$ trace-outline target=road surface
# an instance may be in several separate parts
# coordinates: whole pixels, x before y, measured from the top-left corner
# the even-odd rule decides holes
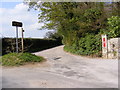
[[[73,55],[64,51],[63,50],[63,46],[58,46],[60,47],[57,47],[39,52],[33,53],[36,54],[36,55],[45,57],[47,60],[47,61],[42,63],[38,63],[33,65],[32,64],[18,67],[3,67],[2,72],[2,87],[5,88],[118,88],[118,60],[104,59],[97,58],[95,59],[83,57],[77,55]]]

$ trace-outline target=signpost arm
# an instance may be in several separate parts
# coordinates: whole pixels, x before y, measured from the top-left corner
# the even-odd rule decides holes
[[[18,53],[18,27],[16,25],[16,53]]]

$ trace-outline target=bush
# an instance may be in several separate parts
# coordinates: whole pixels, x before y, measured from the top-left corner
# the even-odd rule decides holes
[[[79,39],[80,40],[76,42],[71,46],[65,46],[64,49],[65,51],[80,55],[90,55],[88,56],[92,55],[97,56],[101,56],[101,48],[102,50],[101,43],[101,36],[100,35],[96,35],[96,36],[93,34],[86,34],[86,36]]]
[[[44,58],[39,56],[34,55],[29,53],[11,53],[7,54],[3,56],[2,57],[2,65],[5,66],[16,66],[23,65],[27,62],[42,62],[40,61],[44,60]]]
[[[118,16],[113,16],[110,18],[108,18],[108,37],[111,38],[120,37],[120,17]]]
[[[101,49],[101,40],[100,36],[97,36],[89,34],[87,35],[83,38],[80,39],[79,44],[79,48],[80,54],[85,55],[87,55],[98,54]]]
[[[118,16],[113,16],[107,19],[108,20],[107,23],[107,27],[103,29],[101,29],[99,33],[102,34],[106,34],[108,37],[108,39],[113,38],[120,37],[120,17]]]

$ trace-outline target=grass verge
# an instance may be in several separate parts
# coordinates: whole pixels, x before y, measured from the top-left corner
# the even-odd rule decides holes
[[[8,54],[7,54],[3,56],[2,57],[1,62],[2,60],[2,66],[15,66],[24,65],[29,62],[40,62],[46,59],[42,58],[44,57],[33,55],[35,54],[27,53],[10,53]]]

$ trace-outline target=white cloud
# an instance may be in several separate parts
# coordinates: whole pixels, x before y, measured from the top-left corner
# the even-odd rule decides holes
[[[40,23],[42,24],[37,23],[33,23],[35,24],[28,25],[28,29],[30,30],[41,29],[39,28],[45,24]]]
[[[1,19],[0,26],[2,23],[2,32],[3,36],[6,36],[15,37],[15,27],[12,27],[11,25],[12,21],[18,21],[23,22],[23,27],[25,30],[25,35],[28,35],[25,37],[43,37],[47,31],[41,31],[36,29],[40,28],[43,24],[42,23],[40,24],[36,23],[38,22],[37,15],[37,13],[29,11],[28,10],[28,6],[23,4],[24,3],[21,3],[17,5],[13,8],[0,8],[0,14],[1,12],[0,17],[0,21]],[[19,32],[20,34],[20,29]],[[38,34],[40,35],[37,35]]]

